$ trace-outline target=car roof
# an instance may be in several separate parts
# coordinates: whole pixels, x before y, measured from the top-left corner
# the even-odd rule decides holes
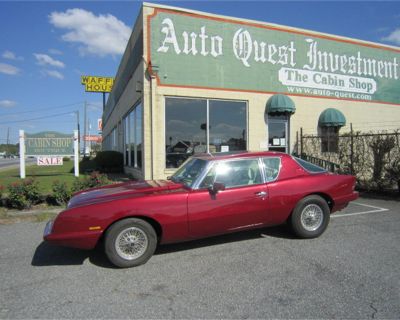
[[[208,160],[210,161],[215,160],[219,161],[220,160],[240,158],[245,158],[268,157],[289,157],[291,156],[287,154],[282,152],[268,151],[238,151],[234,152],[230,152],[212,153],[207,153],[199,154],[192,156],[195,158],[199,158],[204,160]]]

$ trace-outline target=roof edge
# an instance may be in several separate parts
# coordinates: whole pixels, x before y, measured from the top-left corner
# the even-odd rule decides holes
[[[141,6],[146,7],[157,8],[183,12],[198,15],[206,15],[211,17],[235,20],[239,22],[260,24],[261,25],[285,29],[288,31],[301,32],[313,34],[317,37],[322,36],[329,37],[334,39],[341,40],[356,42],[360,43],[360,45],[373,46],[381,46],[383,50],[385,48],[392,50],[400,51],[400,47],[390,45],[379,42],[375,42],[353,38],[327,33],[317,31],[313,30],[294,27],[257,20],[234,17],[225,15],[215,14],[203,11],[195,10],[172,6],[159,4],[148,2],[143,2]]]

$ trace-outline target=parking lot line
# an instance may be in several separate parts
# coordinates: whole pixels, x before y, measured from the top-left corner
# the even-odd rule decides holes
[[[353,204],[366,207],[373,209],[371,210],[358,212],[341,214],[333,214],[330,218],[341,217],[351,216],[367,214],[372,213],[376,213],[380,212],[389,211],[389,209],[378,207],[370,205],[364,204],[357,202],[353,202],[350,204]]]

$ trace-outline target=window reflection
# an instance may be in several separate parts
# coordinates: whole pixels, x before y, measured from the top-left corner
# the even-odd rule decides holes
[[[178,168],[187,158],[196,153],[213,152],[226,152],[231,151],[246,150],[247,138],[246,140],[247,132],[246,120],[247,107],[246,102],[198,99],[178,98],[166,98],[166,106],[165,110],[166,122],[166,133],[165,137],[166,153],[166,168]],[[207,149],[207,123],[209,131],[209,145]],[[207,107],[208,109],[209,119],[207,119]]]
[[[174,168],[178,167],[189,157],[195,153],[199,153],[206,152],[206,127],[204,124],[206,123],[207,101],[198,99],[186,99],[166,98],[166,105],[166,168]]]
[[[246,103],[241,102],[210,100],[209,104],[210,108],[209,110],[210,136],[210,152],[221,152],[246,150]]]
[[[123,121],[124,129],[124,135],[125,157],[125,165],[128,166],[140,168],[142,167],[142,141],[143,143],[142,134],[143,121],[142,114],[142,105],[140,104],[127,114]]]

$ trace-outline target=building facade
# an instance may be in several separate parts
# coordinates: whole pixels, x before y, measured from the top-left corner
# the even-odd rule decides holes
[[[400,48],[294,28],[176,8],[144,3],[137,19],[117,73],[114,86],[103,114],[103,150],[120,150],[124,155],[125,171],[140,179],[161,179],[170,175],[192,154],[206,152],[225,152],[245,150],[275,150],[289,153],[298,152],[298,131],[322,135],[321,152],[335,152],[337,134],[349,130],[350,123],[356,130],[365,131],[389,129],[397,123],[400,128]]]

